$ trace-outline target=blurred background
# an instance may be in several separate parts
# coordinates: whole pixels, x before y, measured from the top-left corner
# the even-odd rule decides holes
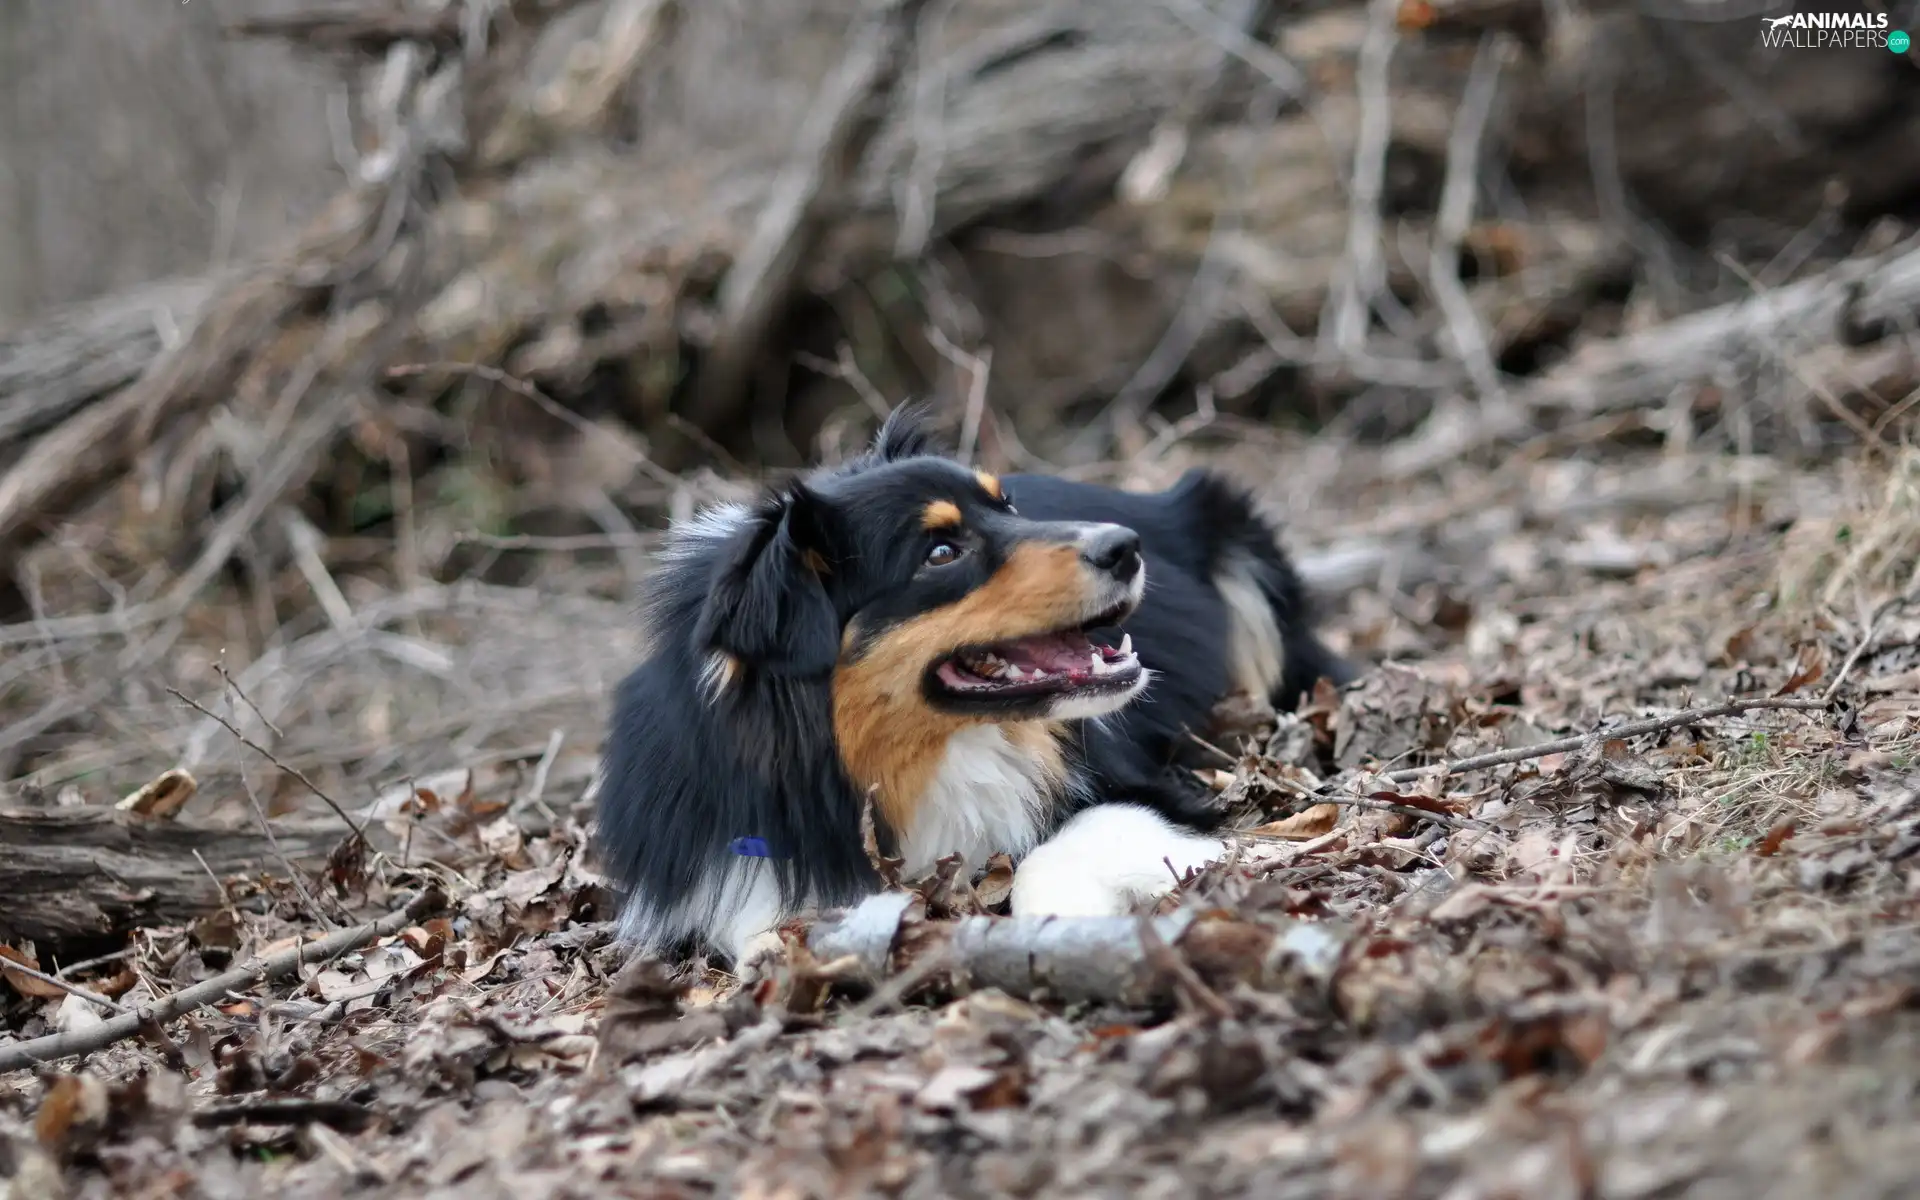
[[[365,790],[409,772],[546,767],[578,782],[590,771],[604,691],[643,647],[633,605],[665,521],[787,469],[848,454],[898,400],[927,396],[961,453],[999,471],[1044,470],[1146,488],[1209,461],[1259,488],[1326,604],[1334,642],[1359,657],[1525,664],[1548,642],[1648,638],[1647,660],[1700,645],[1702,624],[1607,635],[1623,595],[1718,596],[1721,611],[1852,604],[1847,588],[1896,579],[1913,546],[1904,524],[1869,552],[1832,545],[1850,512],[1908,510],[1905,444],[1920,293],[1920,94],[1910,53],[1763,47],[1759,6],[1675,0],[1162,0],[1133,4],[983,0],[369,0],[321,7],[295,0],[11,0],[0,23],[0,786],[38,802],[111,798],[173,765],[218,778],[247,753],[168,690],[191,694],[339,786]],[[1604,710],[1612,693],[1587,684],[1568,712]],[[1889,7],[1892,28],[1920,26],[1912,3]]]

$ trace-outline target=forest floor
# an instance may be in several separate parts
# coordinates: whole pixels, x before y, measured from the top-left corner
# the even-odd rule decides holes
[[[1242,713],[1216,736],[1215,780],[1248,832],[1237,865],[1196,879],[1183,899],[1257,921],[1308,918],[1354,931],[1347,960],[1322,994],[1189,983],[1161,1010],[948,988],[917,996],[824,990],[791,973],[745,990],[717,971],[627,972],[594,914],[606,905],[585,849],[589,781],[606,689],[641,647],[624,593],[641,563],[552,552],[525,586],[450,587],[351,599],[359,633],[319,625],[286,642],[271,718],[275,757],[358,807],[375,800],[374,849],[297,888],[230,882],[231,909],[186,927],[142,930],[128,954],[67,977],[129,1005],[208,979],[257,950],[389,912],[430,884],[448,898],[437,915],[286,981],[253,987],[76,1062],[0,1075],[0,1197],[103,1196],[989,1196],[1869,1197],[1908,1194],[1920,1168],[1920,905],[1920,611],[1903,608],[1920,542],[1920,457],[1807,461],[1792,454],[1711,455],[1633,437],[1524,445],[1495,468],[1462,464],[1401,476],[1381,449],[1238,428],[1158,441],[1111,477],[1148,486],[1205,457],[1259,485],[1287,522],[1289,541],[1332,587],[1329,640],[1374,666],[1361,683],[1283,716]],[[81,791],[153,777],[179,755],[128,705],[121,739],[67,749]],[[1381,772],[1526,747],[1741,697],[1796,705],[1691,719],[1463,773],[1386,781]],[[62,990],[15,972],[0,991],[0,1046],[96,1020]],[[211,612],[142,664],[224,714],[214,648],[227,615]],[[196,752],[276,794],[288,775],[213,727]],[[147,710],[190,732],[204,719],[153,688]]]

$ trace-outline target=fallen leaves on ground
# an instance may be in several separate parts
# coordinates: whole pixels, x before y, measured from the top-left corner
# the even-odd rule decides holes
[[[1193,764],[1242,836],[1233,858],[1187,881],[1173,904],[1259,921],[1338,922],[1352,939],[1326,993],[1252,989],[1219,962],[1193,961],[1165,1009],[1011,998],[935,965],[865,993],[857,962],[814,959],[795,933],[786,963],[747,983],[695,962],[627,961],[610,938],[611,899],[587,845],[585,776],[528,804],[521,772],[441,770],[378,792],[367,837],[306,886],[227,880],[231,906],[188,927],[146,929],[120,954],[72,972],[74,983],[129,1004],[192,985],[250,954],[383,911],[428,879],[453,897],[448,910],[384,939],[80,1060],[0,1079],[0,1195],[566,1196],[1325,1195],[1438,1196],[1881,1195],[1920,1173],[1920,935],[1920,754],[1913,619],[1889,614],[1829,712],[1752,712],[1449,776],[1385,774],[1546,741],[1728,695],[1817,695],[1851,654],[1865,626],[1825,610],[1754,604],[1777,579],[1765,555],[1707,588],[1673,584],[1724,531],[1691,510],[1617,529],[1582,526],[1563,551],[1518,544],[1462,560],[1462,579],[1381,610],[1360,594],[1331,628],[1348,642],[1397,647],[1398,659],[1344,692],[1318,687],[1296,714],[1230,705]],[[999,859],[972,873],[949,861],[910,885],[931,921],[1004,912],[1014,866]],[[25,1039],[69,1026],[93,1006],[0,965],[0,1036]],[[16,946],[0,958],[52,971],[45,947]]]

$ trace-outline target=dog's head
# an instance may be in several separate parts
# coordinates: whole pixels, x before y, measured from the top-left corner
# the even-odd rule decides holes
[[[1092,630],[1118,626],[1140,603],[1146,579],[1137,534],[1117,525],[1047,522],[1027,519],[998,480],[934,453],[913,412],[902,411],[888,421],[872,451],[845,467],[785,488],[734,522],[694,634],[706,657],[709,687],[724,691],[744,672],[799,678],[835,676],[835,690],[865,689],[887,708],[919,707],[953,719],[1003,721],[1094,716],[1121,708],[1145,687],[1148,675],[1126,641],[1107,647],[1087,636]]]

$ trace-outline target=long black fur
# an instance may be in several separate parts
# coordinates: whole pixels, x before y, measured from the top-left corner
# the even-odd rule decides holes
[[[886,535],[918,473],[957,469],[936,453],[915,414],[904,410],[888,421],[871,453],[768,494],[725,538],[683,535],[652,581],[647,611],[653,639],[650,657],[618,687],[601,777],[598,836],[607,872],[629,895],[641,898],[626,931],[658,949],[691,940],[709,927],[718,898],[701,890],[736,860],[728,845],[743,835],[764,839],[786,906],[845,904],[877,886],[858,832],[863,801],[846,775],[834,742],[831,682],[843,631],[856,613],[887,606],[900,574],[898,548]],[[1146,805],[1185,825],[1206,830],[1217,818],[1207,799],[1170,765],[1188,730],[1199,731],[1228,685],[1226,603],[1212,580],[1232,555],[1251,563],[1283,635],[1286,671],[1272,699],[1288,709],[1320,675],[1343,683],[1352,672],[1313,637],[1296,573],[1246,495],[1216,476],[1195,470],[1164,494],[1140,495],[1040,476],[1004,476],[1002,485],[1022,518],[1044,521],[1102,521],[1137,530],[1148,571],[1144,603],[1124,624],[1154,681],[1128,708],[1098,720],[1078,722],[1068,768],[1087,785],[1074,790],[1093,802],[1122,800]],[[714,698],[701,681],[715,649],[732,654],[743,667]],[[1116,629],[1094,634],[1111,646],[1120,636]],[[1073,811],[1063,800],[1054,827]],[[808,570],[809,555],[830,570]]]

